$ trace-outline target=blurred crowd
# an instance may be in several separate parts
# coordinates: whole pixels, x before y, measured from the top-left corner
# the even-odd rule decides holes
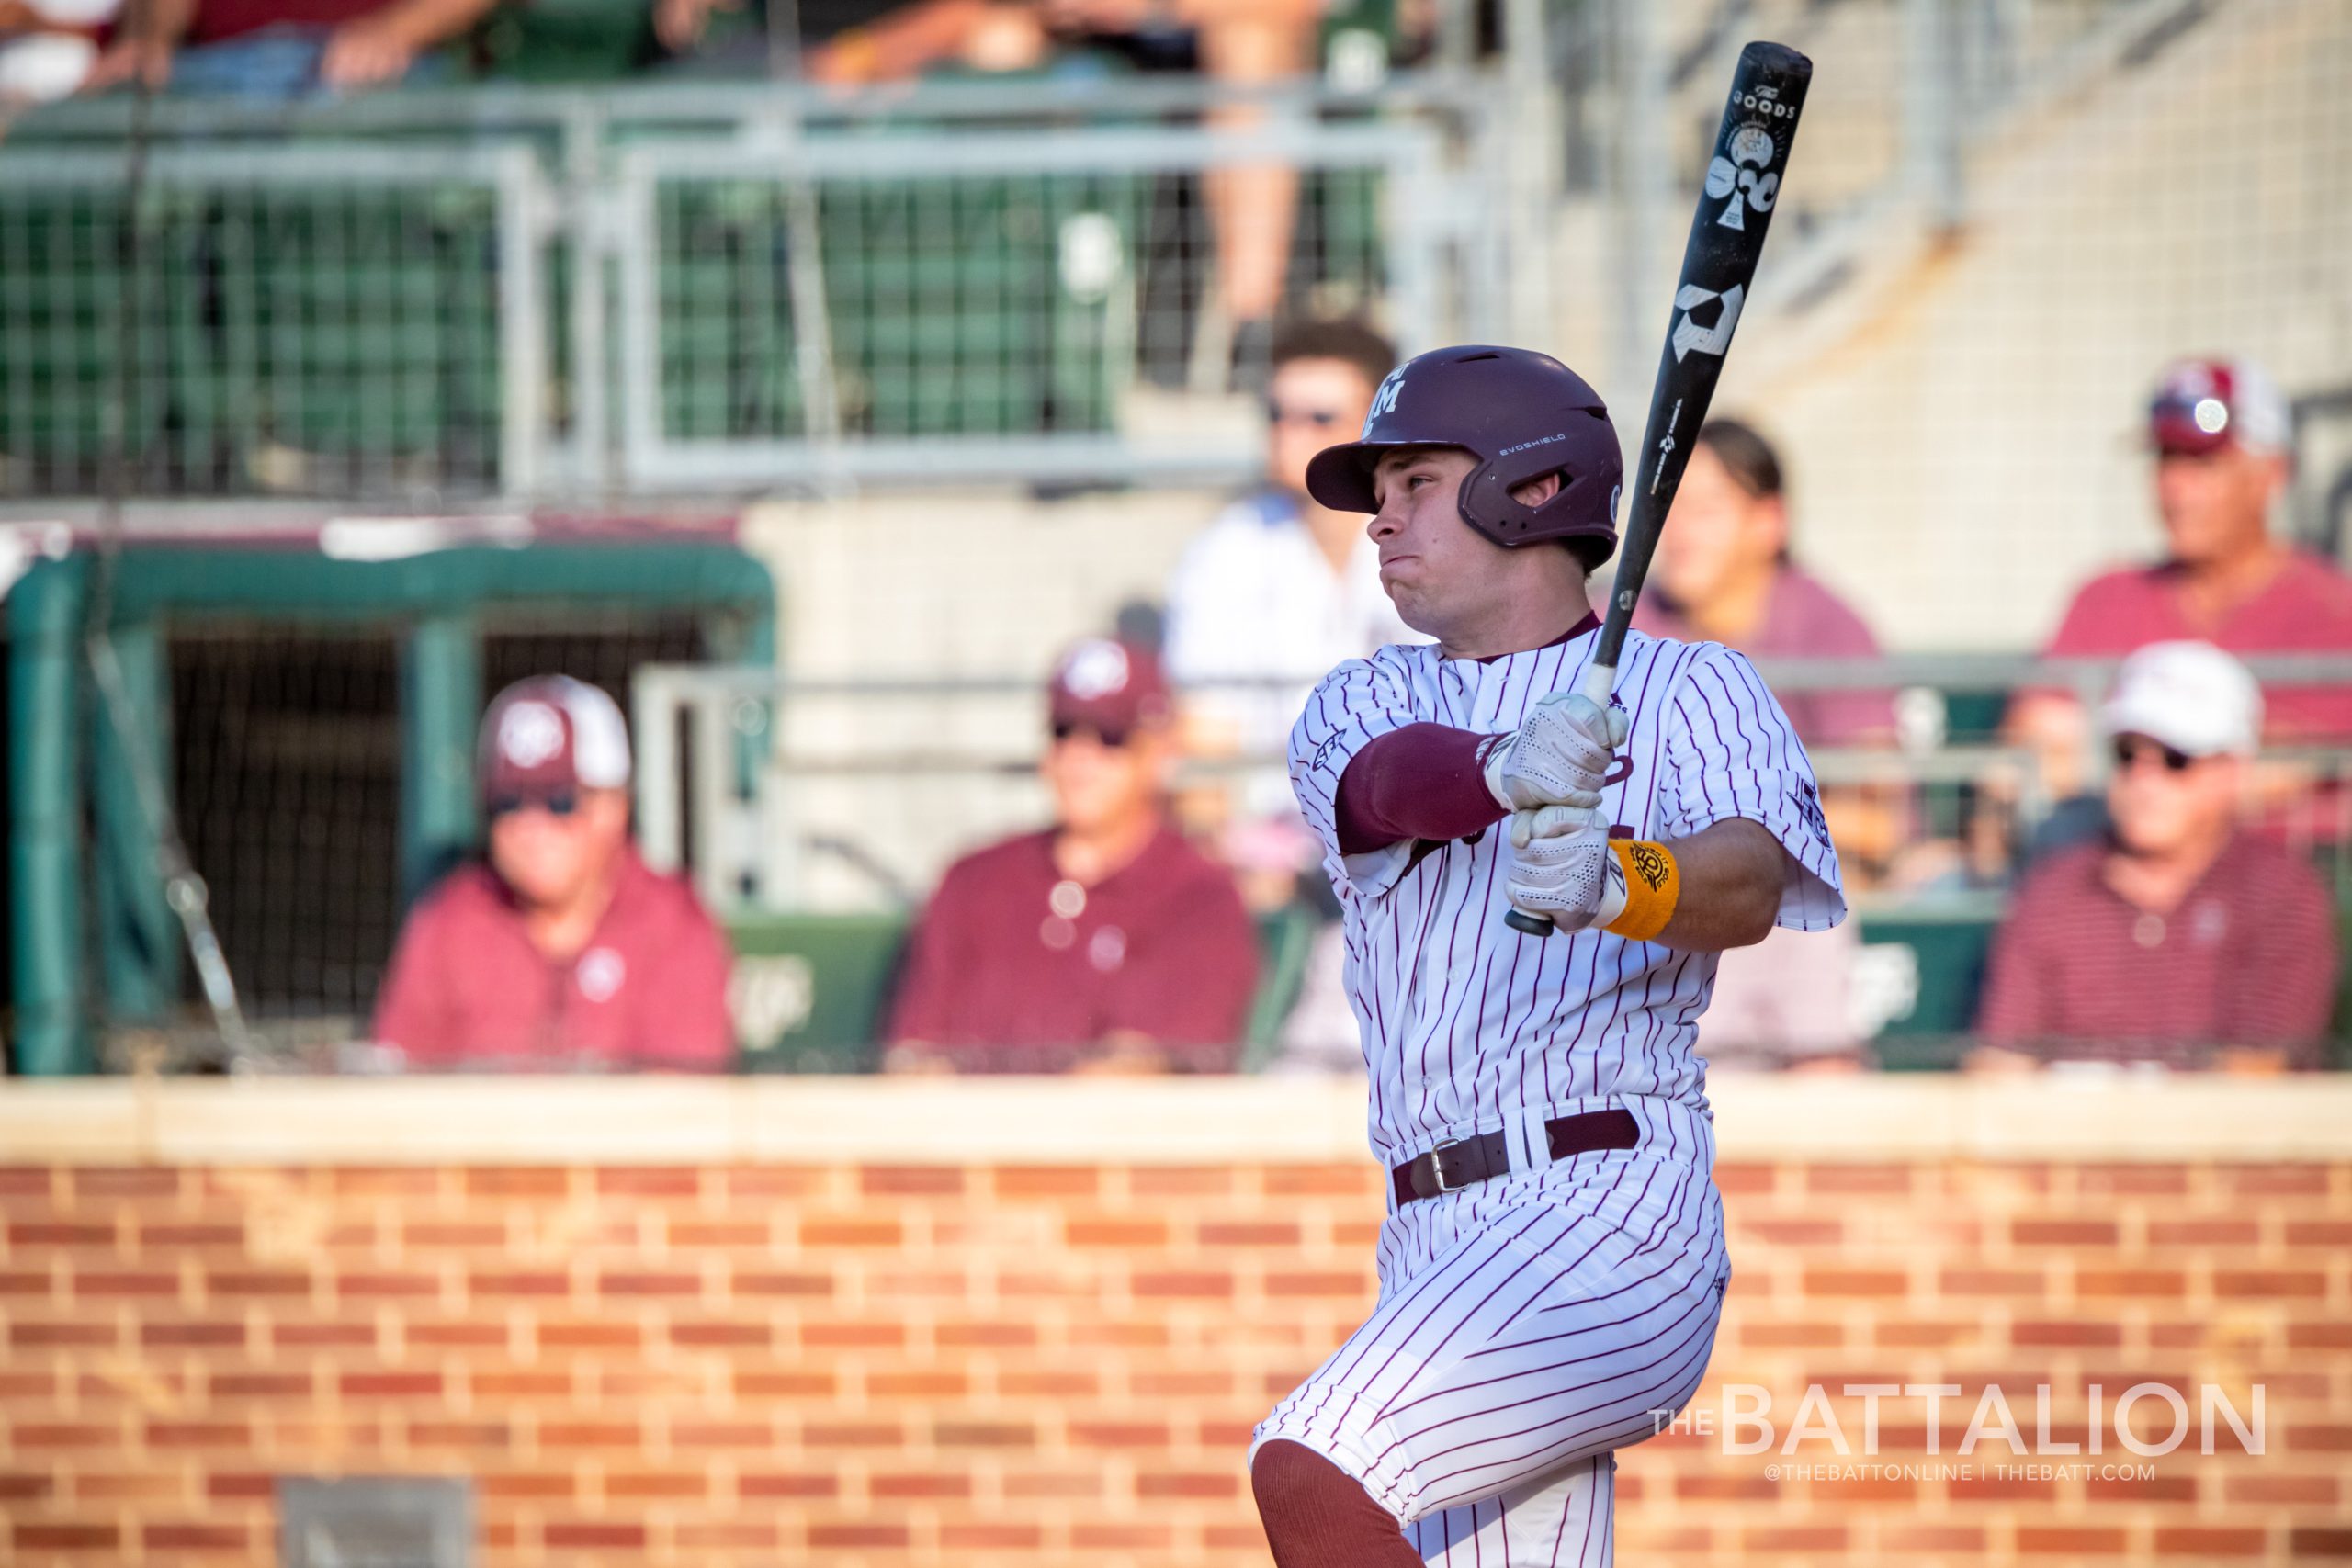
[[[2045,651],[2122,661],[2098,704],[2057,690],[2016,693],[1998,724],[2071,796],[2032,837],[1939,843],[1900,789],[1832,784],[1821,803],[1856,891],[1999,886],[2009,895],[1981,988],[1971,1068],[2007,1072],[2082,1062],[2274,1070],[2319,1066],[2338,994],[2336,903],[2281,819],[2341,821],[2341,790],[2277,750],[2352,743],[2352,688],[2317,684],[2263,691],[2240,656],[2352,653],[2352,579],[2278,538],[2271,521],[2292,462],[2287,402],[2258,367],[2240,359],[2176,364],[2154,389],[2145,425],[2163,557],[2096,578],[2075,594]],[[1322,509],[1304,486],[1308,458],[1360,428],[1396,353],[1367,325],[1340,320],[1297,324],[1271,340],[1263,481],[1206,519],[1168,581],[1162,615],[1071,646],[1047,673],[1043,764],[1051,819],[954,863],[913,923],[880,1043],[888,1071],[1230,1071],[1260,992],[1265,921],[1284,912],[1307,915],[1317,933],[1266,1064],[1280,1071],[1355,1070],[1362,1062],[1329,883],[1277,763],[1304,694],[1324,671],[1387,642],[1417,639],[1386,599],[1363,517]],[[628,739],[608,696],[571,681],[541,678],[502,694],[484,719],[480,772],[491,829],[486,863],[457,873],[413,911],[384,988],[373,1032],[413,1060],[721,1068],[730,1061],[724,941],[683,884],[647,871],[628,841]],[[1700,433],[1635,624],[1659,636],[1718,640],[1759,659],[1871,659],[1881,648],[1865,617],[1804,566],[1790,477],[1766,434],[1728,417]],[[1713,1066],[1837,1072],[1873,1065],[1853,996],[1862,940],[1852,922],[1827,933],[1785,931],[1724,955],[1699,1046]],[[1893,693],[1792,690],[1782,700],[1807,748],[1866,752],[1902,743]],[[1239,780],[1212,791],[1184,787],[1180,764],[1209,761]],[[1998,781],[1980,788],[1985,813],[2003,806]]]

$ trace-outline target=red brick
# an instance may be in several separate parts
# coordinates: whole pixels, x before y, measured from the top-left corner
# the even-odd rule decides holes
[[[2217,1173],[2225,1192],[2237,1197],[2306,1196],[2325,1196],[2329,1187],[2329,1168],[2323,1164],[2260,1164],[2222,1167]]]
[[[20,1222],[10,1224],[6,1229],[8,1243],[14,1248],[59,1247],[111,1248],[116,1239],[115,1228],[111,1224],[69,1222]]]
[[[1043,1543],[1043,1532],[1033,1525],[1004,1523],[952,1522],[942,1525],[940,1544],[951,1551],[1035,1551]]]
[[[415,1447],[503,1450],[513,1443],[513,1426],[503,1419],[484,1419],[466,1420],[435,1419],[408,1421],[405,1430],[408,1441]]]
[[[798,1227],[800,1243],[807,1247],[894,1247],[904,1244],[904,1227],[897,1220],[864,1218],[854,1219],[808,1217],[802,1220]]]
[[[2018,1348],[2116,1348],[2122,1342],[2121,1325],[2113,1322],[2073,1322],[2041,1320],[2020,1320],[2012,1325],[2011,1342]]]
[[[1046,1197],[1091,1197],[1099,1191],[1101,1172],[1090,1167],[1002,1167],[990,1171],[990,1186],[996,1197],[1003,1199]]]
[[[119,1537],[116,1525],[85,1522],[43,1522],[16,1521],[10,1534],[15,1547],[20,1551],[113,1551],[119,1548]]]
[[[214,1522],[181,1521],[160,1521],[141,1526],[141,1538],[148,1552],[211,1551],[248,1551],[253,1544],[251,1534],[244,1526]]]
[[[150,1419],[145,1425],[145,1439],[150,1447],[161,1449],[244,1449],[252,1443],[251,1427],[245,1422]]]
[[[177,1169],[152,1167],[113,1168],[91,1166],[73,1168],[67,1174],[70,1188],[77,1197],[107,1197],[147,1198],[174,1196],[180,1189],[180,1173]]]
[[[1231,1273],[1203,1271],[1152,1271],[1136,1273],[1132,1283],[1134,1293],[1138,1299],[1228,1299],[1233,1292],[1234,1281]]]
[[[705,1471],[639,1471],[619,1470],[607,1472],[603,1478],[603,1491],[611,1499],[704,1499],[710,1491],[710,1475]]]
[[[441,1191],[445,1172],[435,1168],[402,1167],[373,1168],[344,1167],[328,1173],[330,1189],[339,1197],[429,1197]]]
[[[771,1325],[760,1320],[708,1320],[673,1321],[666,1331],[671,1344],[685,1348],[768,1348],[775,1335]]]
[[[2222,1527],[2160,1526],[2154,1531],[2154,1550],[2158,1556],[2188,1556],[2205,1559],[2262,1556],[2267,1549],[2266,1532],[2257,1529],[2237,1529]]]
[[[2075,1271],[2075,1291],[2084,1296],[2130,1298],[2182,1296],[2187,1291],[2187,1275],[2178,1269],[2087,1269]]]
[[[402,1247],[413,1250],[461,1249],[503,1249],[513,1243],[505,1224],[488,1221],[462,1220],[458,1221],[414,1221],[401,1225],[399,1233]]]
[[[338,1320],[306,1320],[275,1323],[268,1328],[271,1344],[282,1348],[304,1348],[369,1347],[378,1343],[378,1328],[372,1318]]]
[[[207,1390],[215,1400],[309,1399],[314,1395],[313,1382],[309,1371],[215,1371],[208,1378]]]
[[[1269,1273],[1264,1281],[1267,1295],[1277,1298],[1324,1298],[1352,1302],[1360,1300],[1367,1302],[1375,1294],[1374,1282],[1360,1270],[1331,1270],[1328,1271],[1283,1271]]]
[[[438,1295],[439,1282],[434,1275],[417,1272],[340,1272],[335,1277],[335,1288],[339,1296],[357,1300],[382,1299],[418,1299]]]
[[[2114,1247],[2119,1241],[2119,1228],[2113,1221],[2092,1219],[2038,1219],[2021,1218],[2010,1222],[2011,1240],[2019,1247]]]
[[[529,1502],[574,1499],[582,1493],[579,1477],[568,1471],[493,1471],[475,1477],[484,1497],[496,1500]]]
[[[180,1293],[180,1280],[175,1272],[153,1270],[76,1269],[73,1273],[72,1289],[74,1295],[84,1300],[128,1299],[158,1299],[175,1297]]]
[[[738,1270],[729,1277],[729,1290],[736,1295],[754,1297],[782,1297],[800,1299],[828,1298],[835,1293],[836,1282],[831,1274],[808,1271]]]
[[[2088,1527],[2042,1527],[2020,1525],[2018,1531],[2018,1551],[2024,1555],[2114,1555],[2127,1551],[2128,1533],[2122,1529]]]
[[[1713,1176],[1718,1188],[1725,1196],[1749,1196],[1769,1195],[1776,1190],[1780,1178],[1780,1168],[1769,1163],[1747,1161],[1726,1161],[1716,1164]]]
[[[469,1275],[468,1289],[470,1295],[485,1300],[536,1299],[564,1296],[570,1293],[571,1282],[567,1274],[559,1270],[539,1269],[513,1271],[475,1271]]]
[[[1801,1275],[1805,1294],[1833,1298],[1879,1298],[1900,1297],[1908,1294],[1908,1282],[1904,1271],[1892,1269],[1806,1269]]]
[[[2254,1247],[2261,1241],[2260,1225],[2252,1220],[2211,1216],[2177,1219],[2152,1217],[2147,1227],[2150,1245],[2158,1249],[2189,1247]]]
[[[606,1270],[598,1276],[598,1288],[606,1296],[628,1298],[694,1296],[700,1292],[700,1279],[691,1271]]]
[[[562,1169],[519,1168],[483,1168],[466,1170],[462,1176],[463,1190],[472,1198],[561,1198],[569,1192],[571,1174]]]
[[[766,1249],[774,1244],[772,1227],[764,1221],[704,1221],[673,1220],[666,1228],[672,1247],[688,1253],[712,1249]]]
[[[30,1349],[39,1348],[114,1347],[121,1337],[118,1326],[112,1320],[85,1318],[64,1321],[19,1319],[9,1324],[7,1337],[10,1346]]]
[[[738,1475],[738,1492],[744,1498],[830,1498],[837,1495],[840,1488],[840,1478],[830,1472],[789,1472],[746,1471]]]
[[[1302,1244],[1300,1225],[1291,1221],[1237,1222],[1233,1221],[1208,1221],[1198,1225],[1199,1241],[1204,1247],[1271,1247],[1295,1249]]]
[[[870,1494],[877,1499],[934,1498],[968,1498],[972,1491],[972,1479],[968,1474],[950,1472],[881,1472],[869,1479]]]
[[[160,1253],[209,1248],[242,1250],[248,1243],[245,1228],[241,1223],[141,1223],[137,1228],[138,1244],[142,1253]]]
[[[1168,1472],[1138,1473],[1136,1483],[1136,1495],[1143,1499],[1166,1498],[1225,1499],[1239,1497],[1243,1478],[1237,1468],[1209,1472]]]
[[[256,1298],[285,1299],[309,1296],[312,1283],[310,1275],[290,1269],[271,1270],[210,1270],[205,1275],[206,1292],[213,1297],[230,1300]]]
[[[444,1376],[437,1371],[378,1371],[345,1372],[338,1379],[339,1390],[345,1400],[374,1400],[392,1398],[441,1398],[444,1393]]]
[[[909,1529],[901,1524],[872,1522],[837,1522],[833,1523],[812,1523],[808,1529],[808,1545],[819,1550],[904,1549],[909,1543]]]
[[[701,1171],[693,1168],[606,1168],[596,1170],[594,1183],[599,1196],[695,1197],[701,1191]]]
[[[616,1521],[548,1521],[543,1528],[543,1540],[548,1549],[605,1549],[638,1551],[645,1550],[646,1531],[642,1524]]]
[[[1814,1196],[1900,1196],[1911,1193],[1914,1170],[1909,1165],[1867,1164],[1845,1165],[1816,1165],[1806,1169],[1806,1190]]]
[[[2326,1291],[2326,1275],[2317,1270],[2217,1270],[2212,1283],[2216,1295],[2226,1297],[2248,1297],[2263,1299],[2324,1297]]]
[[[1128,1189],[1137,1197],[1194,1197],[1228,1195],[1234,1189],[1234,1172],[1228,1168],[1143,1167],[1127,1172]]]
[[[2290,1548],[2293,1556],[2300,1559],[2352,1559],[2352,1528],[2298,1527],[2290,1530]]]
[[[52,1186],[51,1170],[45,1167],[0,1166],[0,1196],[16,1197],[40,1197],[50,1194]]]
[[[965,1191],[965,1176],[959,1168],[937,1166],[865,1167],[859,1171],[859,1190],[871,1197],[929,1196],[956,1196]]]
[[[1162,1248],[1169,1243],[1169,1228],[1164,1221],[1147,1217],[1072,1217],[1064,1223],[1063,1239],[1066,1246],[1082,1248]]]
[[[1022,1449],[1033,1448],[1035,1443],[1035,1431],[1030,1425],[1022,1422],[941,1421],[933,1427],[933,1441],[942,1448]]]

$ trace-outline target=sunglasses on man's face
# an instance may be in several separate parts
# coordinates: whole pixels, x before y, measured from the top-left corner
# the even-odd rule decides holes
[[[576,795],[569,792],[556,792],[542,795],[503,795],[492,797],[488,803],[488,814],[492,820],[529,808],[539,808],[555,817],[568,818],[575,812],[578,803]]]
[[[1306,423],[1318,429],[1328,429],[1340,423],[1342,416],[1339,411],[1317,408],[1294,407],[1271,399],[1266,405],[1266,414],[1269,423],[1277,426],[1292,423]]]
[[[2177,773],[2186,771],[2197,759],[2177,749],[2148,739],[2134,737],[2118,737],[2113,745],[2113,757],[2118,767],[2127,772],[2135,767],[2143,756],[2159,756],[2166,772]]]
[[[1117,749],[1125,747],[1130,738],[1128,730],[1118,728],[1109,728],[1065,721],[1056,721],[1051,728],[1055,742],[1064,742],[1081,735],[1093,738],[1105,748]]]

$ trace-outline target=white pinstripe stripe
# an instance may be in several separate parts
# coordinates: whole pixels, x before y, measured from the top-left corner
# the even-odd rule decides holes
[[[1334,671],[1311,696],[1292,737],[1292,781],[1344,907],[1347,987],[1365,1039],[1374,1154],[1389,1166],[1452,1138],[1508,1128],[1522,1159],[1528,1121],[1616,1107],[1634,1115],[1641,1147],[1530,1169],[1391,1213],[1377,1243],[1382,1302],[1371,1319],[1259,1427],[1323,1451],[1407,1523],[1407,1536],[1430,1563],[1602,1566],[1611,1562],[1614,1448],[1650,1435],[1656,1409],[1679,1408],[1702,1376],[1727,1276],[1710,1113],[1692,1043],[1714,976],[1714,957],[1590,933],[1536,941],[1501,926],[1508,835],[1498,828],[1413,859],[1409,844],[1348,858],[1337,846],[1336,790],[1350,760],[1374,739],[1417,721],[1498,733],[1515,728],[1538,695],[1573,687],[1592,650],[1586,637],[1487,662],[1443,660],[1433,647],[1392,647]],[[1744,658],[1717,645],[1664,642],[1634,633],[1623,651],[1616,691],[1631,728],[1603,812],[1640,838],[1682,838],[1735,815],[1759,822],[1785,846],[1792,863],[1779,923],[1812,931],[1844,916],[1837,860],[1820,827],[1811,764],[1781,710]]]

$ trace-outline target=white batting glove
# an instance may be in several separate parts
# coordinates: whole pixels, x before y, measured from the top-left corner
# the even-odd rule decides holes
[[[1518,729],[1506,742],[1492,749],[1485,764],[1485,781],[1497,802],[1510,812],[1553,806],[1587,809],[1597,807],[1613,753],[1628,734],[1628,716],[1622,708],[1599,706],[1578,693],[1553,693],[1538,700]]]
[[[1584,826],[1551,837],[1531,837],[1522,842],[1516,819],[1513,832],[1514,856],[1505,892],[1511,905],[1526,913],[1551,919],[1560,931],[1573,932],[1610,925],[1624,913],[1629,899],[1622,863],[1609,846],[1607,828],[1589,812]]]

